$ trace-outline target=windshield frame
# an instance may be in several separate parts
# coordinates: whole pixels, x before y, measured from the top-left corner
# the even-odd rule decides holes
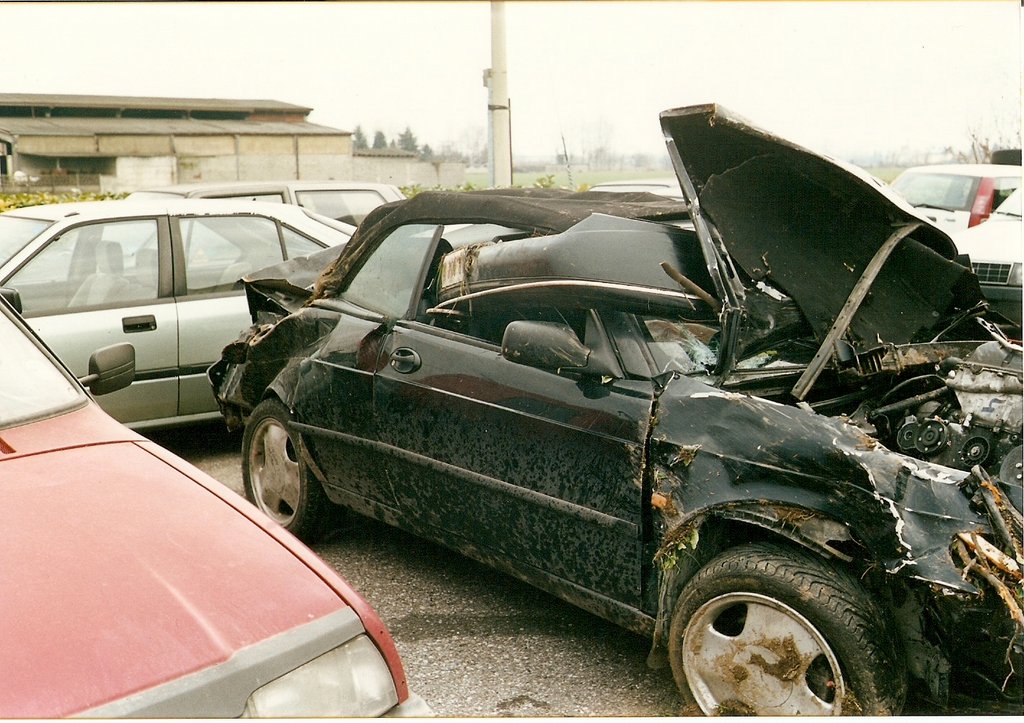
[[[85,406],[90,398],[77,380],[5,302],[0,301],[0,342],[4,347],[4,355],[0,362],[0,430],[20,426],[27,423],[55,417]],[[18,390],[36,391],[44,388],[49,396],[41,395],[19,398],[12,393]],[[7,374],[14,369],[13,379],[8,383]]]
[[[5,265],[44,233],[56,222],[52,220],[20,215],[1,213],[0,218],[0,266]]]

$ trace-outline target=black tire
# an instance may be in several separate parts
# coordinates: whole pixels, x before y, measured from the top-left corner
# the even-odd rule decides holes
[[[880,607],[854,576],[807,552],[770,543],[754,543],[728,549],[711,560],[683,589],[674,609],[670,630],[669,659],[684,702],[710,715],[898,715],[906,695],[906,673]]]
[[[297,447],[289,427],[290,415],[285,405],[272,397],[260,403],[253,412],[246,424],[242,440],[242,473],[245,495],[257,508],[305,542],[314,543],[324,532],[333,507],[319,482],[310,474],[297,453]]]

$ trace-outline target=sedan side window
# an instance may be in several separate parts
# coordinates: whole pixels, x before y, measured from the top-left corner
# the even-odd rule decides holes
[[[283,235],[287,258],[289,259],[301,256],[305,256],[316,252],[322,250],[322,247],[308,238],[286,227],[282,227],[282,231]]]
[[[998,208],[1016,189],[1020,183],[1019,178],[994,178],[994,186],[993,209]]]
[[[8,280],[7,285],[18,289],[26,316],[156,300],[158,288],[157,222],[154,218],[91,224],[71,229],[52,241]]]
[[[229,291],[237,287],[241,278],[251,272],[282,261],[284,257],[277,224],[273,220],[255,216],[227,216],[223,217],[192,217],[179,219],[185,258],[186,293],[195,294]]]
[[[368,213],[385,201],[380,194],[374,191],[349,190],[345,191],[331,190],[296,191],[296,199],[299,205],[317,213],[341,221],[357,225],[365,218]]]

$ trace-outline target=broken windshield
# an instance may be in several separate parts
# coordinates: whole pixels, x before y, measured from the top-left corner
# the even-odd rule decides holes
[[[673,319],[649,316],[638,316],[642,331],[656,369],[656,375],[674,371],[684,374],[701,373],[709,373],[717,366],[718,356],[718,326],[692,322],[680,318]]]

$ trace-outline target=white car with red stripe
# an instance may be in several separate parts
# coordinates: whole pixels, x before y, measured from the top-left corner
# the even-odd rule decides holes
[[[976,226],[985,220],[1021,183],[1021,167],[1001,164],[945,164],[906,168],[891,184],[893,189],[902,196],[926,218],[948,233]]]

